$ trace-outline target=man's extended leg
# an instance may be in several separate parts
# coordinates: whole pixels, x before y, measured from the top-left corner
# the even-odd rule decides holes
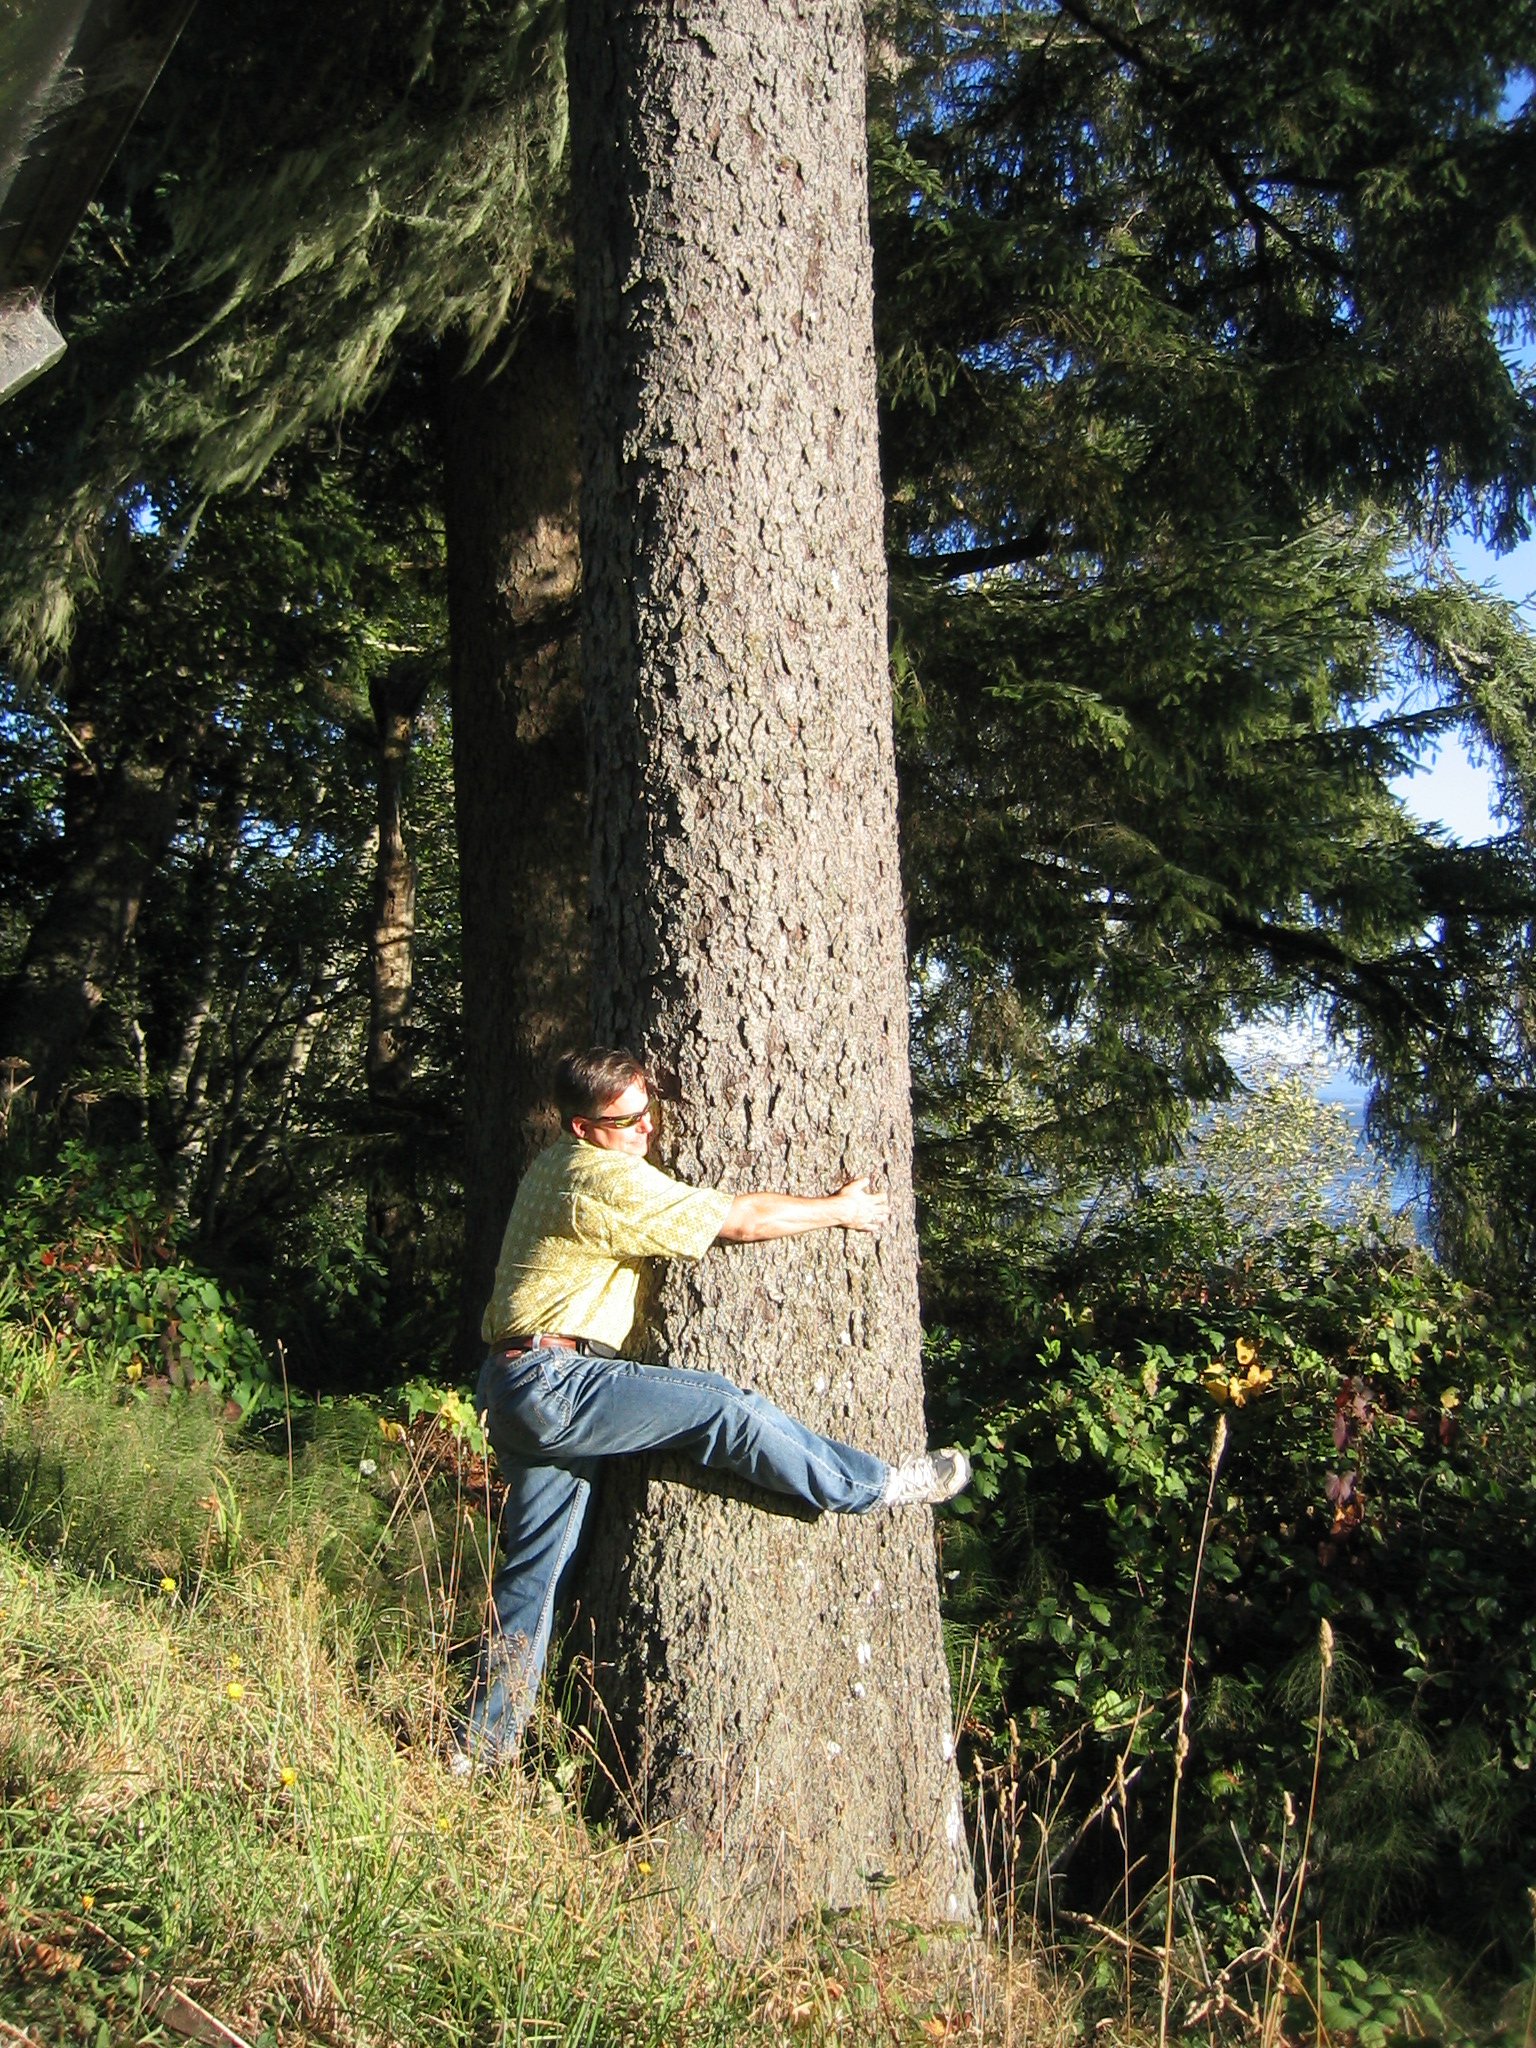
[[[795,1420],[762,1395],[738,1387],[720,1375],[556,1351],[527,1355],[540,1361],[536,1373],[520,1370],[501,1401],[490,1406],[493,1440],[518,1459],[576,1460],[653,1451],[672,1451],[707,1469],[725,1471],[817,1509],[859,1514],[879,1505],[890,1468],[878,1456],[822,1435]]]

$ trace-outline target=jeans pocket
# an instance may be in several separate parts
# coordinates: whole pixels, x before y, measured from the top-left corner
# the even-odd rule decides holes
[[[532,1436],[538,1437],[552,1420],[560,1429],[569,1426],[573,1411],[572,1391],[568,1383],[575,1360],[562,1353],[554,1353],[540,1359],[537,1371],[519,1391],[516,1400],[519,1418]]]
[[[563,1389],[548,1382],[540,1362],[530,1372],[486,1374],[478,1397],[484,1404],[490,1436],[498,1455],[522,1462],[535,1458],[548,1437],[559,1434],[570,1424],[570,1401]]]

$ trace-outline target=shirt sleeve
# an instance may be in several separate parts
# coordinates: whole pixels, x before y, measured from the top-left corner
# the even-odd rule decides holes
[[[698,1259],[715,1241],[730,1209],[732,1196],[722,1190],[691,1187],[670,1177],[644,1160],[625,1158],[622,1169],[605,1173],[601,1193],[578,1194],[574,1207],[575,1234],[584,1242],[620,1260],[654,1256]]]

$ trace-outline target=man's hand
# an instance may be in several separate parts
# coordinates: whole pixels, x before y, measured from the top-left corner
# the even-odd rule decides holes
[[[889,1194],[872,1188],[872,1175],[845,1182],[834,1194],[809,1198],[770,1192],[755,1192],[736,1195],[718,1235],[721,1240],[740,1243],[764,1241],[837,1227],[864,1232],[877,1232],[889,1219]]]
[[[883,1189],[875,1190],[872,1175],[865,1175],[843,1184],[831,1199],[843,1206],[843,1213],[839,1219],[844,1228],[863,1232],[877,1232],[889,1221],[889,1194]]]

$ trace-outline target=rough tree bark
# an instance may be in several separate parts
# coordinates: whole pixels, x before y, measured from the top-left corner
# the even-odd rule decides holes
[[[837,1233],[713,1253],[666,1275],[648,1310],[647,1343],[679,1365],[724,1369],[824,1429],[892,1456],[923,1443],[902,905],[898,869],[867,220],[862,27],[857,0],[572,0],[569,19],[582,414],[583,651],[590,736],[594,1033],[642,1053],[668,1095],[663,1156],[687,1180],[815,1192],[872,1167],[888,1175],[894,1221],[878,1241]],[[972,1910],[928,1512],[806,1522],[670,1483],[664,1467],[616,1472],[582,1580],[579,1629],[649,1819],[671,1816],[698,1840],[711,1884],[761,1886],[766,1901],[857,1903],[877,1872],[902,1880],[917,1911],[960,1917]]]
[[[585,759],[577,654],[580,571],[574,330],[570,309],[552,306],[529,320],[513,359],[496,374],[482,365],[461,373],[445,355],[443,401],[455,791],[461,902],[466,1125],[463,1345],[474,1356],[501,1237],[519,1178],[548,1133],[541,1121],[554,1055],[585,1036],[587,1009],[587,874],[585,836]]]

